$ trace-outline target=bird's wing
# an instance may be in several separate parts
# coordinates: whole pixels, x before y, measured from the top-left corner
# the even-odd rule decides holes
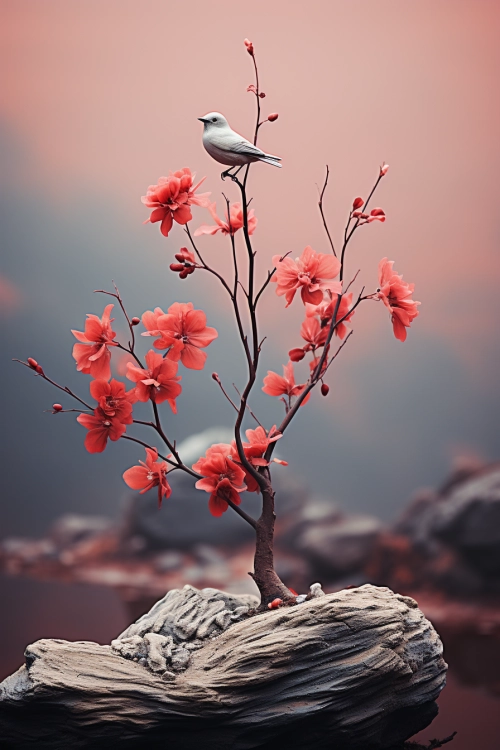
[[[226,147],[232,151],[240,154],[246,156],[256,157],[260,157],[265,156],[265,153],[260,149],[255,146],[247,140],[240,137],[238,137],[230,140],[228,139],[226,142]]]
[[[263,151],[255,146],[233,130],[229,130],[224,133],[217,133],[216,140],[214,137],[214,142],[220,149],[244,156],[252,156],[258,158],[265,155]]]

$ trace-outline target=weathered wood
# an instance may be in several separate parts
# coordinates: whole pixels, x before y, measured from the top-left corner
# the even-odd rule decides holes
[[[0,685],[0,735],[6,748],[153,748],[157,747],[190,750],[242,750],[260,747],[341,748],[384,748],[394,746],[428,724],[437,712],[435,700],[446,682],[441,640],[412,599],[394,594],[388,589],[368,585],[317,598],[300,605],[274,610],[231,625],[218,635],[210,634],[198,650],[193,650],[187,670],[173,674],[170,670],[163,676],[119,655],[113,648],[86,642],[71,643],[58,640],[40,640],[26,649],[26,665]]]

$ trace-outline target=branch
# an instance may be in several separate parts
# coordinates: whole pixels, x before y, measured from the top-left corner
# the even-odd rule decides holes
[[[352,211],[349,216],[349,219],[344,232],[344,241],[341,253],[341,258],[340,281],[343,281],[344,265],[344,261],[346,249],[349,242],[360,223],[360,217],[357,218],[351,231],[348,234],[348,231],[352,216]],[[384,175],[380,174],[379,175],[364,205],[364,209],[366,209],[381,180]]]
[[[323,199],[326,188],[328,183],[329,173],[329,168],[326,164],[326,174],[324,184],[321,192],[319,201],[318,205],[322,219],[325,230],[333,253],[336,258],[336,252],[334,246],[334,244],[329,231],[325,217],[323,209]]]
[[[104,290],[94,290],[94,293],[102,293],[109,296],[116,298],[127,321],[129,328],[131,336],[131,341],[129,341],[129,350],[131,354],[134,354],[135,340],[134,327],[131,322],[127,313],[122,299],[117,286],[113,280],[112,281],[113,285],[115,289],[115,294]]]
[[[93,412],[95,408],[88,404],[74,393],[67,387],[64,387],[58,384],[47,376],[46,376],[44,372],[36,373],[37,376],[42,378],[53,385],[53,386],[69,395],[83,405],[89,410]],[[32,367],[28,363],[16,358],[11,361],[20,363],[25,366],[30,370],[34,371]]]

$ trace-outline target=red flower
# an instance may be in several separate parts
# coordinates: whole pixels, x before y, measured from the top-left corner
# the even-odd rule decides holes
[[[219,517],[228,509],[228,499],[238,506],[242,502],[238,494],[247,489],[244,481],[246,472],[232,459],[231,446],[225,444],[215,444],[208,449],[205,457],[200,458],[193,466],[193,470],[201,474],[204,477],[196,482],[195,487],[210,493],[209,506],[210,513],[214,516]]]
[[[337,276],[340,270],[340,261],[334,256],[315,252],[311,247],[307,246],[300,257],[294,260],[289,257],[283,258],[279,255],[273,256],[273,263],[276,268],[276,272],[270,280],[277,283],[276,293],[280,296],[285,295],[287,308],[291,304],[296,292],[300,287],[302,300],[304,304],[308,302],[315,305],[321,304],[323,297],[323,290],[327,289],[337,293],[341,291],[340,282],[330,281]]]
[[[257,427],[254,431],[250,429],[245,432],[249,443],[243,443],[243,448],[245,456],[249,462],[256,469],[261,466],[268,466],[269,462],[265,460],[264,455],[269,445],[282,437],[282,434],[278,432],[275,424],[271,429],[268,435],[262,426]],[[256,479],[243,467],[245,474],[245,481],[248,492],[260,492],[260,488]],[[234,440],[231,445],[231,457],[236,463],[241,463],[236,443]],[[287,462],[279,461],[277,458],[272,460],[288,466]]]
[[[337,298],[335,295],[333,299],[316,307],[310,306],[306,306],[306,317],[318,316],[321,325],[321,329],[326,332],[325,339],[337,304]],[[342,296],[335,320],[340,321],[345,316],[347,316],[343,322],[336,325],[335,330],[335,334],[343,341],[349,330],[346,324],[351,320],[355,312],[348,314],[352,301],[353,295],[350,293]]]
[[[203,182],[205,177],[193,187],[194,177],[189,168],[184,168],[164,177],[160,177],[157,185],[149,186],[146,196],[141,197],[142,202],[148,207],[153,209],[149,218],[145,223],[155,223],[161,220],[161,233],[166,237],[169,233],[174,220],[183,226],[192,219],[190,205],[207,206],[209,193],[196,196],[195,192]]]
[[[306,387],[306,384],[296,385],[294,375],[293,364],[290,360],[283,368],[284,376],[280,376],[272,371],[268,371],[267,375],[263,381],[265,386],[261,389],[267,394],[273,396],[278,396],[285,395],[289,397],[300,395]],[[301,405],[304,405],[309,400],[310,394],[308,394]]]
[[[182,389],[178,382],[181,378],[176,375],[178,367],[177,363],[164,358],[159,354],[151,350],[145,356],[148,369],[142,369],[130,363],[127,366],[127,378],[136,383],[135,392],[137,400],[144,402],[151,400],[158,404],[168,401],[174,413],[177,413],[176,403],[175,399],[180,395]]]
[[[89,453],[94,453],[104,452],[108,439],[116,441],[126,432],[126,426],[115,417],[109,417],[99,406],[94,410],[93,415],[85,414],[81,414],[77,417],[77,421],[89,431],[85,439],[85,447]]]
[[[111,328],[111,324],[114,319],[109,318],[114,305],[110,304],[105,307],[102,318],[92,314],[88,314],[84,333],[75,330],[71,331],[80,343],[74,345],[72,355],[76,361],[78,371],[89,374],[95,378],[107,380],[111,377],[110,363],[111,355],[108,347],[119,345],[112,340],[116,335]]]
[[[378,298],[382,300],[390,312],[395,337],[401,341],[405,341],[407,336],[406,329],[419,314],[417,307],[421,303],[410,299],[414,289],[414,284],[409,284],[402,279],[402,276],[393,271],[393,267],[394,261],[388,261],[387,257],[381,260],[379,264],[379,283],[380,287],[377,291]]]
[[[325,324],[323,327],[317,317],[307,316],[301,326],[300,335],[307,343],[306,347],[304,347],[304,351],[308,351],[313,350],[324,345],[328,334],[328,328]]]
[[[135,389],[126,392],[124,384],[114,379],[109,382],[100,380],[93,380],[90,385],[90,392],[92,396],[97,402],[103,413],[110,417],[115,418],[123,424],[132,424],[133,420],[132,416],[133,404],[137,401]]]
[[[220,231],[225,235],[233,234],[244,226],[242,205],[239,201],[230,206],[229,218],[226,211],[226,221],[221,220],[216,213],[216,203],[209,204],[208,208],[213,218],[216,222],[216,225],[202,225],[194,233],[195,237],[206,234],[213,235]],[[248,231],[249,235],[254,233],[257,223],[257,219],[255,218],[253,208],[248,213]]]
[[[140,494],[144,494],[151,489],[158,486],[158,506],[161,507],[163,497],[169,498],[172,490],[166,479],[168,468],[166,461],[158,461],[158,451],[154,448],[146,448],[146,462],[139,461],[139,466],[132,467],[125,471],[123,475],[123,479],[130,488],[136,490],[140,490]]]
[[[163,313],[160,308],[155,308],[154,312],[148,311],[144,314],[142,319],[145,326],[148,330],[143,336],[160,336],[154,343],[155,348],[160,349],[170,348],[166,358],[175,361],[181,360],[183,365],[190,369],[201,370],[204,366],[207,356],[206,352],[199,351],[212,343],[218,335],[216,329],[206,326],[206,314],[200,310],[193,310],[193,303],[175,303],[168,308],[168,314]]]

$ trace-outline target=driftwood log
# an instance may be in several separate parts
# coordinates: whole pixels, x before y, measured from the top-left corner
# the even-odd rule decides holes
[[[301,604],[250,616],[251,598],[230,596],[210,588],[199,592],[191,587],[170,593],[108,647],[89,642],[71,642],[43,639],[29,646],[25,651],[26,664],[0,684],[0,737],[4,748],[137,748],[170,748],[182,750],[249,750],[253,748],[339,748],[394,748],[431,722],[437,712],[436,699],[445,683],[446,669],[440,639],[413,600],[383,588],[367,585],[328,595],[320,595]]]

